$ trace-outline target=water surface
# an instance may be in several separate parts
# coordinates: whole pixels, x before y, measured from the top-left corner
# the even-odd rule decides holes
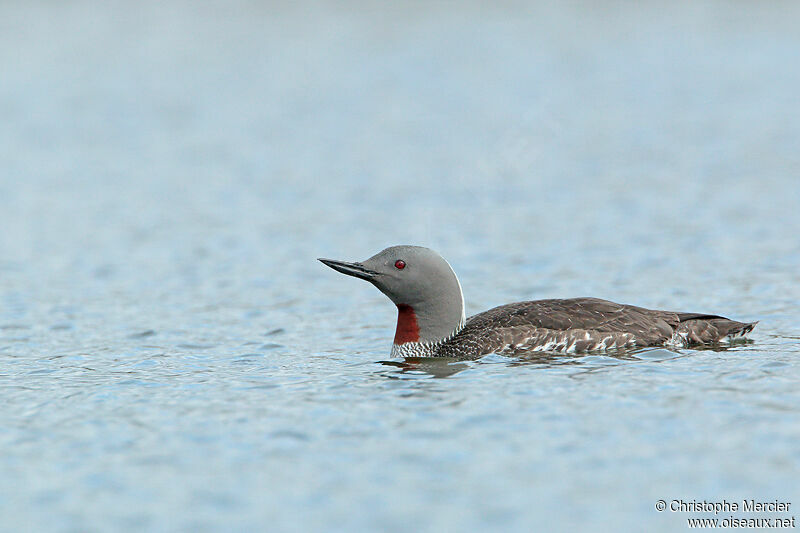
[[[0,509],[8,531],[501,530],[682,531],[686,515],[655,512],[656,500],[776,499],[800,505],[800,364],[800,99],[798,7],[782,2],[529,5],[416,4],[392,8],[356,3],[70,3],[33,2],[0,6],[0,115]],[[623,356],[502,358],[387,365],[396,312],[388,300],[368,284],[333,273],[314,258],[364,259],[386,246],[403,243],[426,245],[444,254],[461,278],[469,315],[507,302],[538,298],[593,296],[650,307],[722,314],[738,320],[760,320],[751,342],[722,350],[646,350]]]

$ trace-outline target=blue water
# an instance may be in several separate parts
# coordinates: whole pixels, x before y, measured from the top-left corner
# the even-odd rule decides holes
[[[4,2],[0,8],[0,529],[7,531],[683,531],[691,513],[656,512],[658,499],[792,501],[791,512],[737,517],[800,515],[800,63],[800,7],[786,2],[504,4],[495,8],[475,4],[197,3]],[[395,321],[392,303],[368,284],[339,275],[315,261],[316,256],[358,261],[400,242],[430,246],[447,258],[462,280],[469,315],[506,302],[537,298],[595,296],[632,304],[761,321],[749,342],[726,350],[652,349],[628,355],[515,359],[492,356],[471,363],[426,362],[415,367],[386,365]]]

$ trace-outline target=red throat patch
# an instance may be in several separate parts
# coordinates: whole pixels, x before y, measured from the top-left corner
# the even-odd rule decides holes
[[[411,306],[403,304],[398,304],[398,318],[396,332],[394,340],[394,344],[398,345],[410,342],[419,342],[419,327],[415,313]]]

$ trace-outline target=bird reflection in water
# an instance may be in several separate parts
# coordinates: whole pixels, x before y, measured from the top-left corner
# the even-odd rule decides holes
[[[379,364],[397,368],[398,370],[386,376],[395,379],[399,379],[406,374],[427,374],[434,378],[445,378],[467,369],[470,365],[455,358],[431,357],[424,358],[406,358],[401,361],[378,361]]]
[[[621,349],[601,353],[580,355],[580,356],[546,352],[528,353],[511,358],[504,356],[488,356],[476,361],[469,359],[442,357],[405,358],[401,360],[388,360],[378,361],[379,364],[396,368],[396,371],[386,375],[389,379],[399,379],[413,375],[425,375],[435,378],[447,378],[465,370],[476,364],[489,363],[504,363],[511,367],[536,365],[546,367],[577,365],[588,371],[611,365],[640,362],[660,362],[688,356],[701,351],[726,351],[733,348],[753,344],[751,339],[738,339],[737,342],[727,345],[698,346],[693,349],[670,349],[661,347],[657,348]],[[495,357],[501,357],[503,361],[491,360]]]

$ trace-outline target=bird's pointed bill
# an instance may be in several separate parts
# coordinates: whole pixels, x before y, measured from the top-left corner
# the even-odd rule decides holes
[[[354,262],[347,262],[322,258],[317,259],[327,266],[341,273],[351,276],[366,280],[370,280],[374,278],[377,273],[367,268],[360,263]]]

